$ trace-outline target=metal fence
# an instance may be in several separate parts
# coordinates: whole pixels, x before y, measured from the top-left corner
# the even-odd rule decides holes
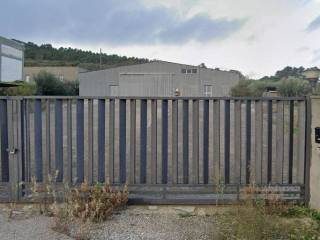
[[[162,98],[93,98],[71,97],[33,97],[11,98],[0,98],[0,151],[0,201],[27,200],[31,178],[35,177],[38,183],[46,183],[49,174],[53,175],[57,172],[57,182],[71,183],[75,182],[80,183],[86,179],[90,184],[107,181],[118,186],[129,183],[130,201],[142,203],[214,203],[218,200],[233,202],[242,198],[245,187],[251,184],[261,190],[260,195],[264,198],[269,192],[278,193],[284,200],[305,201],[307,188],[305,184],[308,173],[308,162],[306,151],[308,104],[306,98]]]

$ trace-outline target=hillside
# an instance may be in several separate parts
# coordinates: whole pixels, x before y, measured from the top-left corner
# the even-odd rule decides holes
[[[80,49],[70,48],[55,48],[50,44],[45,44],[39,45],[29,42],[25,44],[25,66],[76,66],[90,70],[96,70],[100,69],[100,53],[95,53],[91,51],[85,51]],[[102,64],[101,69],[108,68],[112,66],[128,65],[148,62],[149,59],[120,56],[114,54],[110,55],[103,53],[101,56]]]

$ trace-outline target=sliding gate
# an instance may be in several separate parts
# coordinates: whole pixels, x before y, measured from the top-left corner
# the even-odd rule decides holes
[[[127,182],[130,193],[130,201],[138,203],[152,203],[167,204],[233,202],[245,197],[249,186],[259,189],[259,197],[267,197],[271,192],[285,200],[304,201],[307,197],[308,188],[305,184],[308,174],[308,160],[306,153],[308,102],[306,98],[155,98],[93,98],[71,97],[9,97],[0,99],[0,201],[26,201],[29,195],[31,178],[35,178],[39,184],[46,183],[48,176],[57,174],[56,183],[80,183],[86,180],[91,184],[107,181],[116,186],[122,186]]]

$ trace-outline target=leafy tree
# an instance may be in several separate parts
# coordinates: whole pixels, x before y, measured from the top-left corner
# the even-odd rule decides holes
[[[252,96],[252,92],[250,88],[251,81],[249,80],[240,80],[238,84],[231,88],[231,93],[230,91],[231,96],[238,97]]]
[[[36,86],[35,96],[36,95],[44,95],[48,96],[52,95],[55,96],[59,95],[61,96],[66,95],[71,96],[75,96],[79,95],[79,82],[77,81],[71,81],[63,82],[61,81],[52,74],[44,71],[43,71],[36,75],[34,79]]]
[[[78,96],[79,94],[79,81],[68,81],[64,83],[62,84],[64,84],[65,94],[69,96]]]
[[[288,78],[284,78],[279,82],[278,86],[278,90],[281,96],[287,97],[291,97],[308,95],[312,90],[310,85],[308,81],[300,78],[294,77],[290,77]]]
[[[307,70],[303,67],[302,66],[298,68],[296,67],[290,67],[288,66],[283,69],[279,71],[276,72],[275,77],[280,78],[278,79],[286,78],[291,76],[292,77],[298,77],[302,75],[303,71]]]

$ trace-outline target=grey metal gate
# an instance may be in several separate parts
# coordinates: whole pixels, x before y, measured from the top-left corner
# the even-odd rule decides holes
[[[54,175],[58,170],[57,183],[82,182],[86,179],[90,183],[109,181],[114,185],[129,184],[130,201],[138,203],[200,203],[214,203],[218,200],[225,202],[234,202],[241,198],[245,187],[252,184],[261,189],[261,197],[269,192],[278,193],[281,198],[296,201],[306,201],[308,189],[306,184],[308,175],[307,132],[308,101],[305,97],[285,98],[221,98],[207,97],[195,98],[187,97],[125,98],[41,97],[5,97],[0,99],[0,107],[1,161],[0,201],[23,201],[27,199],[32,175],[40,184],[46,182],[49,174]]]

